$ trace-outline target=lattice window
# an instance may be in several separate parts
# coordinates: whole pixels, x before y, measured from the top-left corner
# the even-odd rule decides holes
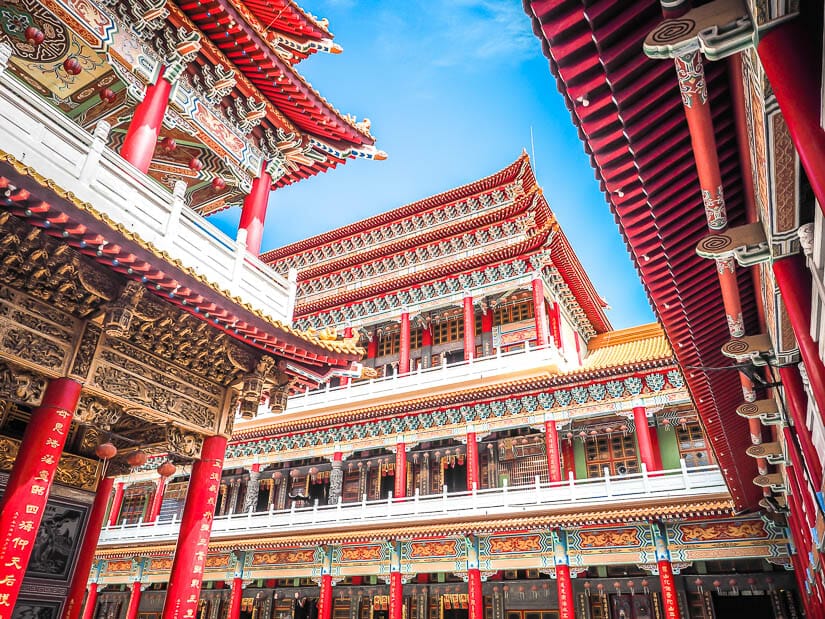
[[[437,323],[432,325],[433,339],[433,344],[437,345],[463,339],[464,335],[464,323],[463,316],[458,316]]]
[[[637,458],[637,448],[635,435],[612,434],[608,436],[598,436],[587,439],[585,446],[585,453],[587,468],[587,477],[603,477],[605,467],[609,470],[611,475],[620,475],[638,473],[639,469]]]
[[[522,302],[501,307],[497,307],[495,311],[495,324],[502,325],[518,322],[534,318],[534,306],[531,299]]]
[[[684,459],[688,468],[710,465],[713,461],[711,450],[708,448],[706,440],[700,424],[696,422],[676,426],[677,438],[680,453],[680,457]]]

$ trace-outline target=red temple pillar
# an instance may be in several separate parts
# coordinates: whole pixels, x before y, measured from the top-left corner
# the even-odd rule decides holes
[[[481,322],[482,340],[482,356],[491,356],[493,353],[493,338],[492,334],[494,323],[494,314],[492,309],[485,306],[486,309],[482,310]]]
[[[67,598],[61,619],[76,619],[80,616],[83,599],[87,589],[87,584],[94,560],[94,555],[105,516],[114,481],[112,477],[103,477],[98,484],[94,501],[91,508],[83,539],[78,554],[77,564],[70,584]],[[95,588],[96,596],[96,583],[91,583]]]
[[[812,484],[818,489],[822,487],[822,464],[816,449],[813,443],[811,434],[806,424],[807,412],[807,398],[799,369],[796,365],[779,366],[779,373],[782,384],[789,413],[794,425],[795,433],[799,440],[807,469],[811,477]]]
[[[94,619],[95,614],[98,590],[98,583],[90,583],[88,587],[88,592],[83,609],[82,619]]]
[[[272,182],[272,178],[267,169],[267,162],[263,161],[259,176],[254,179],[250,193],[245,197],[239,223],[239,230],[246,230],[246,247],[249,252],[256,255],[260,253],[263,231],[267,208]]]
[[[65,378],[51,379],[43,396],[41,405],[34,409],[24,434],[0,504],[0,531],[3,537],[0,543],[0,607],[14,608],[33,548],[62,451],[69,433],[71,422],[81,391],[81,386],[78,382]]]
[[[475,315],[473,302],[473,298],[469,293],[465,293],[463,300],[464,341],[464,360],[469,361],[475,357]]]
[[[142,583],[138,581],[132,582],[131,592],[127,609],[125,619],[137,619],[142,591]]]
[[[553,304],[551,315],[553,316],[552,323],[553,321],[553,336],[555,339],[557,347],[561,350],[564,350],[564,345],[562,332],[561,309],[559,304],[556,300]]]
[[[394,481],[394,492],[393,496],[397,498],[402,498],[406,497],[406,492],[407,482],[406,475],[407,469],[406,446],[404,442],[398,442],[396,446],[395,472]]]
[[[406,309],[401,312],[400,335],[399,360],[398,371],[400,375],[408,374],[410,370],[410,351],[411,347],[410,336],[410,319],[408,311]]]
[[[575,455],[574,448],[571,439],[565,439],[562,444],[561,449],[564,467],[564,479],[567,480],[572,472],[574,480],[576,478]]]
[[[319,601],[318,604],[318,619],[332,619],[332,578],[331,574],[323,574],[321,577]]]
[[[221,472],[227,443],[227,439],[222,436],[212,436],[205,439],[201,451],[201,458],[193,464],[172,567],[163,611],[161,619],[187,619],[195,616],[202,582],[203,571],[217,497],[219,492]]]
[[[403,601],[403,589],[402,576],[400,571],[394,571],[390,574],[389,613],[389,619],[403,619],[402,615]]]
[[[557,482],[562,481],[562,474],[559,447],[559,442],[557,429],[554,421],[545,421],[545,441],[547,462],[548,466],[549,478],[551,482]]]
[[[374,359],[377,357],[378,345],[378,340],[379,336],[375,329],[372,330],[372,336],[368,339],[367,350],[367,359]]]
[[[145,520],[148,523],[155,522],[160,512],[162,506],[167,480],[165,476],[160,475],[157,482],[157,486],[148,510]]]
[[[122,504],[124,489],[124,482],[115,483],[114,494],[109,512],[108,525],[113,526],[117,525],[117,523]]]
[[[822,57],[816,51],[817,45],[814,39],[814,30],[801,16],[771,28],[760,36],[757,52],[772,88],[805,172],[821,208],[825,210],[825,134],[820,124],[821,64],[812,60]]]
[[[343,338],[352,338],[352,327],[348,326],[343,329]],[[349,385],[351,381],[351,377],[345,376],[340,378],[340,385],[343,386]]]
[[[812,277],[800,254],[773,261],[773,271],[793,330],[796,338],[809,380],[812,393],[821,417],[825,423],[825,367],[819,355],[818,346],[811,336],[810,330]]]
[[[484,619],[484,608],[482,584],[480,570],[477,568],[470,568],[468,571],[468,619]]]
[[[570,573],[570,569],[568,565],[560,564],[555,567],[556,571],[557,591],[559,606],[559,619],[575,619],[575,604],[573,595],[572,584]]]
[[[671,562],[669,559],[660,559],[657,563],[658,567],[664,614],[664,619],[681,619],[678,603],[677,592]]]
[[[644,406],[633,406],[633,414],[637,440],[641,460],[645,465],[648,471],[656,471],[656,459],[653,450],[653,445],[647,419],[646,410]]]
[[[466,435],[466,442],[467,446],[466,453],[466,468],[467,490],[480,489],[479,458],[477,437],[476,433],[472,431],[468,431]]]
[[[812,494],[809,491],[808,481],[805,475],[805,468],[796,443],[789,427],[785,426],[783,429],[783,433],[786,445],[786,450],[791,458],[791,467],[796,477],[796,482],[798,486],[811,526],[813,526],[816,518],[816,511]]]
[[[172,87],[172,83],[164,79],[165,67],[161,67],[156,80],[154,84],[147,86],[144,98],[136,107],[122,146],[120,155],[144,173],[148,172],[160,132]]]
[[[232,579],[230,602],[228,614],[228,619],[239,619],[240,617],[241,606],[243,591],[243,582],[241,577],[236,577]]]
[[[539,273],[534,273],[531,280],[532,288],[532,297],[534,308],[534,317],[536,333],[536,346],[542,346],[548,344],[547,323],[545,308],[545,303],[543,281]]]

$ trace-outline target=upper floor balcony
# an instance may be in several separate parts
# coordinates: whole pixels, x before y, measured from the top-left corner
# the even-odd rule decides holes
[[[568,363],[553,344],[537,347],[525,342],[522,349],[451,363],[446,363],[428,368],[419,368],[407,374],[395,374],[379,378],[352,382],[346,385],[334,386],[327,384],[323,387],[290,397],[285,413],[274,415],[263,407],[257,418],[251,422],[237,421],[236,428],[240,430],[264,421],[285,420],[295,416],[304,417],[307,412],[317,412],[370,401],[382,401],[413,397],[423,392],[429,395],[454,391],[464,386],[492,385],[517,378],[523,379],[551,375],[570,369]]]
[[[136,168],[106,146],[109,126],[100,122],[94,134],[89,133],[18,81],[0,66],[0,152],[14,157],[64,192],[72,194],[98,212],[96,225],[107,225],[113,228],[106,238],[126,246],[138,240],[168,254],[169,268],[174,271],[176,262],[231,297],[269,318],[291,324],[296,288],[296,277],[293,272],[288,279],[277,274],[246,250],[244,238],[233,240],[184,204],[182,182],[172,191]],[[89,213],[81,213],[83,220],[89,220]]]
[[[699,497],[705,500],[712,497],[724,499],[730,496],[718,466],[707,466],[688,469],[683,459],[679,468],[650,474],[642,467],[642,473],[617,477],[605,470],[604,477],[577,480],[572,477],[566,482],[543,483],[538,479],[530,485],[489,489],[469,492],[447,493],[446,488],[442,494],[369,501],[364,497],[361,502],[308,507],[277,511],[273,510],[215,517],[212,528],[212,539],[216,540],[267,535],[306,533],[364,528],[439,523],[574,513],[636,508],[655,503],[689,503]],[[126,524],[105,528],[101,534],[98,546],[107,547],[172,541],[178,536],[180,521],[174,516],[171,520],[151,523]]]

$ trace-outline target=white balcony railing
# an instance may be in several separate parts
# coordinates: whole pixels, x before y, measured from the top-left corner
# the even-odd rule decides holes
[[[17,81],[0,66],[0,148],[92,206],[146,241],[167,252],[170,256],[269,317],[290,324],[292,320],[296,286],[295,277],[283,278],[246,251],[243,239],[233,240],[192,210],[184,207],[181,191],[172,192],[138,170],[104,145],[107,132],[105,126],[100,126],[93,136]]]
[[[385,500],[347,503],[330,506],[315,506],[281,511],[270,511],[218,517],[213,520],[212,539],[255,536],[287,531],[291,534],[340,528],[349,529],[365,526],[429,523],[467,519],[507,517],[575,510],[597,510],[603,506],[613,510],[629,504],[664,499],[690,499],[697,496],[728,493],[725,483],[718,466],[710,466],[687,469],[683,460],[680,468],[648,474],[643,467],[643,473],[612,478],[605,469],[605,477],[544,484],[537,479],[534,484],[510,488],[506,487],[468,492],[443,494],[395,499],[391,496]],[[99,542],[100,546],[169,541],[177,537],[180,525],[176,517],[167,522],[127,524],[103,529]]]
[[[332,387],[328,384],[324,387],[293,396],[289,400],[287,409],[288,413],[335,405],[404,394],[426,389],[430,390],[443,385],[453,388],[463,382],[488,380],[514,373],[521,373],[531,370],[549,372],[567,368],[567,363],[553,344],[531,348],[525,341],[525,348],[504,353],[422,369],[403,375],[396,374],[375,379],[353,382],[347,385]],[[268,417],[269,412],[259,414],[258,419]]]

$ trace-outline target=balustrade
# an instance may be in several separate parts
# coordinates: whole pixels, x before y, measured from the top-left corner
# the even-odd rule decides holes
[[[275,511],[253,512],[215,517],[212,528],[212,539],[229,538],[239,535],[260,534],[282,531],[294,533],[334,527],[348,528],[385,523],[395,526],[402,522],[408,524],[450,521],[460,518],[525,516],[571,509],[593,510],[608,506],[612,509],[640,501],[685,498],[713,494],[728,494],[719,467],[710,466],[688,469],[683,459],[680,468],[649,474],[644,466],[639,474],[614,477],[605,469],[605,477],[577,480],[572,477],[562,482],[544,483],[537,478],[533,484],[448,494],[446,486],[441,494],[422,496],[417,492],[411,497],[397,498],[390,495],[387,499],[368,501],[365,495],[360,502],[321,506],[317,502],[312,506]],[[174,516],[171,521],[119,525],[103,529],[99,544],[103,546],[116,546],[121,544],[172,539],[177,536],[181,522]]]

